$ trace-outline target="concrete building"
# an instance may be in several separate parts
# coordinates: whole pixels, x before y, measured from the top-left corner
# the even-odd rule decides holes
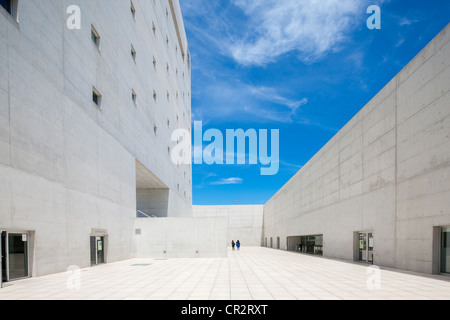
[[[138,217],[192,217],[192,177],[190,165],[173,165],[170,156],[172,131],[178,128],[191,129],[190,57],[179,2],[175,0],[114,0],[96,1],[0,0],[0,225],[3,257],[2,268],[4,281],[65,271],[70,264],[82,267],[132,258],[135,250],[135,222],[138,211]]]
[[[450,138],[450,24],[391,81],[264,206],[264,246],[321,255],[327,257],[368,262],[381,266],[427,273],[450,273]]]
[[[347,125],[264,206],[192,206],[192,169],[190,165],[175,165],[170,154],[176,142],[170,140],[172,132],[179,127],[191,131],[190,57],[179,2],[175,0],[108,0],[98,1],[0,0],[0,224],[2,259],[2,279],[6,281],[66,271],[68,266],[85,267],[137,257],[226,257],[226,248],[232,240],[241,240],[244,246],[263,246],[350,260],[361,260],[383,266],[429,273],[450,273],[450,108],[450,26],[444,30]]]

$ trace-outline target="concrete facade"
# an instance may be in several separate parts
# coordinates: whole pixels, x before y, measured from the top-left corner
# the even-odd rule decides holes
[[[281,238],[281,249],[287,249],[287,238],[294,236],[323,235],[324,257],[354,260],[358,244],[355,235],[360,232],[374,232],[374,264],[425,273],[437,273],[439,266],[439,227],[450,226],[450,26],[448,26],[375,97],[264,206],[264,238]]]
[[[264,205],[250,205],[246,206],[242,205],[237,206],[193,206],[193,213],[194,217],[224,217],[226,222],[225,226],[227,230],[227,243],[230,247],[232,239],[235,241],[240,240],[242,246],[262,246]]]
[[[135,226],[136,230],[135,248],[134,255],[137,258],[156,258],[160,259],[177,258],[227,258],[227,231],[226,224],[227,222],[225,217],[203,217],[201,218],[169,218],[147,219],[138,219]]]
[[[74,1],[14,0],[12,16],[0,6],[0,231],[28,235],[29,276],[40,276],[64,271],[71,265],[90,267],[90,236],[103,236],[105,240],[106,263],[132,258],[226,257],[226,245],[238,238],[244,247],[267,245],[287,250],[287,238],[323,234],[324,256],[354,261],[357,249],[356,235],[360,232],[372,232],[375,238],[374,261],[376,265],[428,273],[439,272],[439,227],[450,226],[450,27],[446,28],[272,198],[262,206],[192,206],[192,169],[190,165],[176,165],[171,160],[171,151],[176,143],[171,140],[171,133],[179,127],[191,131],[190,56],[178,0],[78,0]],[[66,9],[77,4],[81,14],[81,30],[69,30],[66,23],[71,14]],[[94,104],[93,92],[101,95]]]
[[[118,0],[93,1],[87,0],[65,1],[28,0],[15,2],[17,9],[12,16],[0,6],[0,230],[29,234],[30,275],[37,276],[64,271],[69,265],[90,266],[90,235],[105,235],[107,262],[131,258],[134,246],[136,212],[138,208],[149,209],[146,194],[157,203],[158,215],[166,217],[192,217],[192,177],[190,165],[173,165],[169,151],[176,143],[171,141],[171,132],[179,127],[189,130],[191,125],[190,80],[190,61],[187,42],[178,1]],[[73,5],[80,7],[81,29],[70,30],[67,26],[68,8]],[[93,87],[101,96],[101,104],[93,103]],[[99,37],[97,47],[91,34],[93,27]]]

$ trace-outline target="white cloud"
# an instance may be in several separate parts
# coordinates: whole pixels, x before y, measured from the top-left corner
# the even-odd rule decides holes
[[[411,20],[405,17],[402,17],[399,22],[399,26],[409,26],[420,21],[419,19],[413,19]]]
[[[221,179],[218,181],[212,182],[211,185],[230,185],[241,184],[243,183],[243,179],[239,178],[229,178],[225,179]]]
[[[231,116],[239,119],[251,119],[257,122],[263,122],[267,121],[272,122],[290,123],[296,120],[300,108],[308,103],[308,98],[290,98],[283,92],[287,90],[272,87],[262,86],[255,86],[247,84],[235,79],[227,79],[227,81],[217,81],[207,85],[200,89],[203,94],[213,98],[211,101],[202,101],[203,104],[197,106],[196,119],[206,121],[211,118],[218,119],[229,119]]]
[[[241,30],[241,36],[235,35],[234,39],[228,47],[233,58],[242,65],[264,65],[273,61],[281,55],[291,52],[297,52],[300,59],[307,63],[313,62],[321,58],[326,54],[337,50],[344,43],[355,24],[365,14],[364,1],[358,0],[253,0],[234,0],[234,4],[240,8],[249,19],[245,30]]]

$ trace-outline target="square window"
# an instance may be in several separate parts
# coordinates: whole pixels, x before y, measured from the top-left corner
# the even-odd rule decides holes
[[[135,105],[137,105],[137,96],[134,90],[132,90],[132,99]]]
[[[133,45],[131,45],[131,55],[134,61],[136,62],[136,51]]]
[[[98,33],[93,25],[91,25],[91,38],[93,42],[96,46],[98,48],[100,48],[100,38],[99,33]]]
[[[0,0],[0,5],[10,14],[12,14],[12,0]]]
[[[135,7],[132,0],[131,2],[130,0],[130,8],[133,18],[136,19],[136,11]]]
[[[101,109],[102,108],[101,105],[102,96],[98,90],[94,87],[93,86],[92,95],[92,99],[95,104]]]

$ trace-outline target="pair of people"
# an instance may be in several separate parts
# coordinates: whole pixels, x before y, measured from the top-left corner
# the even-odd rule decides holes
[[[235,246],[236,246],[238,251],[240,250],[240,242],[238,239],[236,243],[235,244],[234,240],[232,240],[232,249],[235,250]]]

